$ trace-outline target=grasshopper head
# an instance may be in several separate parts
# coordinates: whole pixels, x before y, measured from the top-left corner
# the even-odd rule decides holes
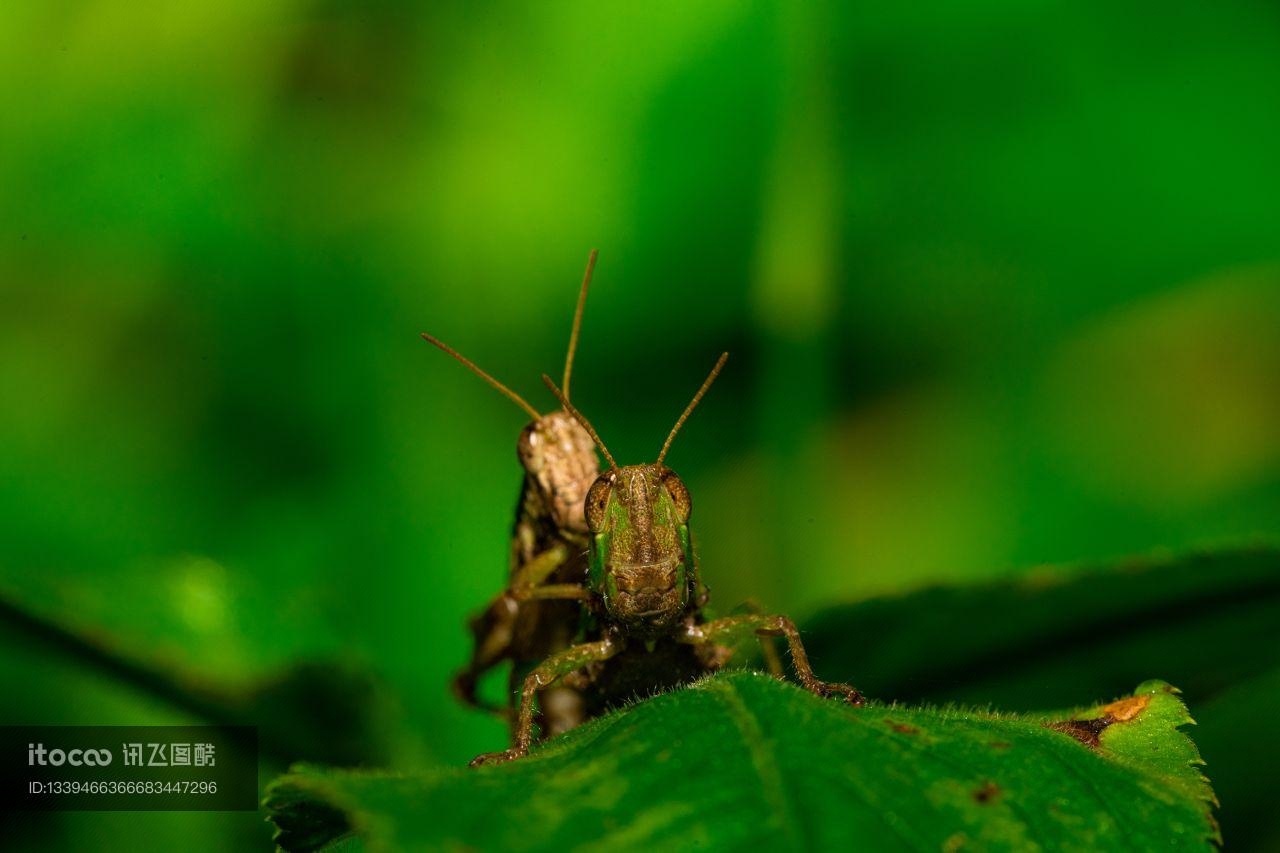
[[[525,427],[518,440],[517,452],[520,462],[535,484],[556,526],[584,536],[588,533],[583,507],[587,491],[599,474],[599,463],[592,438],[572,416],[563,411],[556,411],[537,418]]]
[[[458,361],[530,415],[533,420],[523,430],[517,443],[517,455],[556,529],[585,536],[588,532],[583,513],[583,502],[587,490],[599,474],[599,463],[594,450],[592,437],[568,410],[542,415],[520,396],[441,340],[424,331],[423,338]],[[567,399],[585,303],[598,253],[592,249],[577,300],[563,376],[564,395]]]
[[[663,632],[683,616],[688,606],[694,576],[688,519],[692,508],[688,491],[676,473],[661,464],[627,466],[605,472],[592,485],[586,497],[585,515],[591,534],[589,563],[592,586],[601,593],[608,617],[638,635]]]
[[[609,463],[609,469],[595,480],[586,495],[584,514],[589,532],[589,576],[592,589],[602,598],[607,618],[639,637],[657,637],[687,613],[697,581],[688,523],[692,507],[689,492],[679,477],[663,461],[677,433],[721,370],[728,356],[724,353],[673,427],[654,463],[619,467],[592,426],[545,374],[543,378],[569,414],[581,425]]]

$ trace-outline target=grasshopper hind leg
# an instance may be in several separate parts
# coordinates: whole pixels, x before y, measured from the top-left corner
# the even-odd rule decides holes
[[[488,671],[510,657],[511,648],[519,606],[515,598],[507,591],[492,600],[486,610],[471,620],[468,626],[474,638],[474,647],[472,657],[467,666],[455,675],[452,684],[455,695],[466,704],[505,717],[510,717],[510,709],[505,705],[500,705],[483,699],[478,692],[478,680]]]
[[[478,695],[478,683],[485,673],[507,660],[515,662],[527,659],[527,650],[522,648],[528,641],[530,626],[538,621],[527,612],[522,619],[521,602],[540,599],[577,599],[581,597],[581,588],[570,584],[545,585],[546,579],[562,566],[570,553],[564,545],[557,545],[533,556],[515,570],[508,589],[494,598],[486,609],[468,623],[474,642],[471,660],[453,679],[453,691],[463,703],[509,719],[515,714],[511,707],[490,702]]]

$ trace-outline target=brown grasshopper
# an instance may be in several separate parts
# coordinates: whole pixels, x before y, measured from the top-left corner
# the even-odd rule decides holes
[[[517,455],[525,473],[516,509],[507,588],[468,624],[475,642],[470,663],[453,678],[454,691],[464,703],[496,713],[513,722],[515,690],[530,667],[572,644],[580,627],[581,581],[585,578],[588,529],[583,510],[586,491],[599,474],[599,463],[592,439],[575,418],[562,410],[541,414],[524,399],[437,338],[423,332],[423,338],[456,359],[528,413],[533,420],[523,428],[517,443]],[[571,688],[559,686],[540,692],[544,730],[555,733],[574,727],[583,717],[581,696]],[[508,694],[511,704],[504,706],[486,702],[477,694],[479,677],[505,661],[512,662]],[[586,297],[597,257],[596,250],[591,251],[576,305],[563,377],[567,397]]]
[[[676,435],[721,370],[728,355],[724,353],[671,430],[654,463],[620,467],[589,422],[545,374],[543,380],[590,437],[610,464],[585,493],[585,518],[589,532],[589,569],[579,597],[587,614],[580,643],[554,653],[528,673],[521,688],[519,711],[510,750],[478,756],[471,766],[512,760],[526,755],[533,738],[535,700],[557,683],[571,683],[583,696],[589,716],[633,697],[647,695],[689,682],[722,666],[735,641],[746,635],[786,638],[799,684],[819,696],[839,695],[855,705],[862,702],[861,694],[851,686],[821,681],[814,675],[795,624],[782,615],[746,614],[705,621],[702,613],[706,600],[698,575],[688,523],[692,506],[687,486],[663,461]]]

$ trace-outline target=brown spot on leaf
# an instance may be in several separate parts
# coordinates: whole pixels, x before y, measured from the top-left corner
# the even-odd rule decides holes
[[[999,786],[989,780],[973,792],[973,799],[980,804],[989,804],[1000,796],[1002,792]]]
[[[1048,723],[1048,728],[1065,733],[1092,748],[1099,748],[1101,734],[1113,724],[1129,722],[1139,715],[1150,703],[1150,695],[1140,695],[1119,700],[1103,707],[1103,716],[1086,720],[1070,720]]]
[[[1144,710],[1150,703],[1150,695],[1138,695],[1119,700],[1106,706],[1102,710],[1107,714],[1114,718],[1114,722],[1127,722],[1131,720]]]
[[[1070,720],[1045,724],[1049,728],[1067,734],[1089,747],[1096,748],[1100,746],[1100,734],[1113,722],[1107,716],[1088,720]]]
[[[886,718],[884,722],[890,726],[895,731],[903,734],[912,735],[918,734],[920,731],[917,727],[904,723],[899,722]]]
[[[1011,748],[1011,743],[1004,741],[992,741],[989,745],[992,749],[1001,750],[1005,750]]]

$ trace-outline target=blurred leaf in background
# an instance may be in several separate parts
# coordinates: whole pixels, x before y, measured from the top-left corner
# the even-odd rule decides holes
[[[1280,15],[1268,4],[987,3],[863,7],[837,4],[463,4],[14,2],[0,10],[0,342],[0,590],[36,614],[78,613],[83,623],[181,668],[244,683],[300,660],[350,660],[399,696],[401,724],[386,731],[403,763],[458,763],[502,738],[501,725],[456,706],[445,685],[467,652],[463,620],[501,584],[519,475],[513,451],[521,414],[416,338],[426,328],[535,399],[546,400],[536,375],[560,363],[581,266],[590,247],[602,249],[575,381],[576,398],[621,458],[649,458],[715,352],[735,357],[669,459],[692,489],[701,562],[720,607],[749,597],[795,613],[878,593],[997,578],[1023,567],[1274,535],[1280,518],[1280,213]],[[5,721],[180,723],[184,712],[18,638],[0,647]],[[258,844],[257,816],[147,815],[156,844]],[[129,815],[44,817],[49,846],[133,848]]]

